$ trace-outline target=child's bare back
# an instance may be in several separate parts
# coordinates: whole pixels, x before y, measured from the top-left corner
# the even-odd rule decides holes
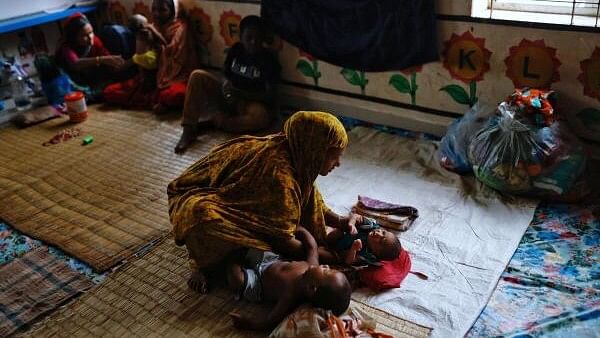
[[[264,300],[272,302],[276,302],[285,295],[290,294],[295,294],[298,290],[296,286],[303,274],[310,268],[310,264],[305,261],[293,261],[291,262],[281,261],[272,264],[265,272],[261,280],[264,294]]]
[[[318,265],[316,245],[308,248],[308,261],[282,261],[278,255],[271,252],[249,249],[244,262],[231,264],[228,269],[227,279],[230,289],[244,299],[257,302],[264,301],[274,303],[274,307],[266,318],[253,318],[233,313],[231,315],[235,326],[242,329],[261,330],[271,329],[279,323],[299,305],[305,302],[310,302],[315,306],[331,310],[338,315],[344,312],[347,308],[350,300],[351,290],[350,284],[344,274],[325,265]]]

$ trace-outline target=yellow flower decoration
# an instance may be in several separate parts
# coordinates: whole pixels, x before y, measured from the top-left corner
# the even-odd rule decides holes
[[[542,89],[546,89],[551,87],[552,83],[557,82],[561,79],[558,70],[561,63],[556,57],[556,49],[546,46],[544,40],[531,41],[526,39],[522,39],[518,46],[511,47],[509,56],[504,60],[507,67],[506,74],[512,81],[516,88],[528,87]]]
[[[583,84],[584,88],[584,95],[595,98],[600,100],[600,81],[597,80],[600,79],[600,48],[596,46],[594,51],[590,58],[587,59],[580,62],[580,66],[582,73],[578,77],[579,81]]]
[[[213,33],[213,28],[211,24],[211,20],[209,16],[204,12],[202,8],[197,7],[193,7],[189,12],[190,22],[197,35],[201,40],[205,44],[211,41]]]

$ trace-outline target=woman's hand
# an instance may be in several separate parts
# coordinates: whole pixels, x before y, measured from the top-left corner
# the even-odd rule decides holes
[[[356,235],[358,232],[356,225],[357,223],[360,224],[364,222],[363,216],[355,213],[350,213],[350,214],[347,219],[348,220],[346,226],[341,228],[346,232],[350,233],[352,235]]]
[[[100,59],[101,63],[110,67],[114,69],[120,69],[125,64],[125,60],[119,55],[107,55],[109,56],[104,56],[100,57]]]

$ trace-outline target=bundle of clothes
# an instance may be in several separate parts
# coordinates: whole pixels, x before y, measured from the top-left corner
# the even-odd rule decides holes
[[[560,119],[555,109],[555,92],[525,88],[517,89],[496,107],[490,110],[477,104],[462,118],[454,122],[441,142],[438,157],[442,166],[449,170],[462,174],[473,172],[477,179],[486,185],[501,192],[548,199],[575,200],[582,198],[588,193],[585,179],[586,157],[583,147],[569,130],[565,122]]]

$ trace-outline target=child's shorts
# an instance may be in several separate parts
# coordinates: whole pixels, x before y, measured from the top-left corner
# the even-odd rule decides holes
[[[262,301],[262,275],[267,268],[274,263],[280,261],[279,255],[268,251],[264,251],[253,249],[249,249],[245,259],[243,273],[244,271],[244,285],[242,293],[240,297],[252,302],[258,302]]]

